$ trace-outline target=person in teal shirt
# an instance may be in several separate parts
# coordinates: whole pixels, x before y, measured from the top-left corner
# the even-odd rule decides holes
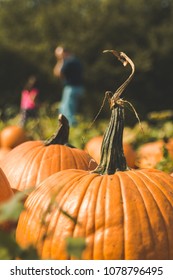
[[[60,104],[59,113],[63,114],[68,120],[70,125],[71,126],[75,126],[77,124],[76,115],[77,113],[80,100],[84,95],[83,74],[83,68],[81,63],[79,59],[74,55],[66,49],[61,46],[58,46],[55,50],[55,55],[57,59],[57,63],[54,68],[54,75],[62,79],[63,85],[63,89],[62,96]]]

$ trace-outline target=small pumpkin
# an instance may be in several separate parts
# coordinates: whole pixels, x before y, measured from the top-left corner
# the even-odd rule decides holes
[[[0,137],[1,147],[5,148],[9,148],[12,149],[22,143],[28,140],[27,137],[26,132],[22,127],[15,125],[11,125],[3,128],[0,134]]]
[[[72,168],[82,169],[87,170],[93,170],[97,165],[95,161],[84,151],[80,149],[69,146],[68,142],[69,130],[69,126],[68,121],[63,115],[59,115],[59,128],[57,132],[49,139],[45,141],[38,140],[25,142],[15,148],[6,155],[5,159],[1,161],[1,167],[8,178],[11,186],[15,189],[21,191],[38,186],[39,183],[52,174],[61,170]]]
[[[173,140],[172,138],[170,139],[160,140],[153,142],[149,142],[142,145],[138,148],[137,152],[136,161],[136,165],[140,168],[155,168],[158,163],[162,161],[164,154],[164,148],[167,149],[169,155],[173,160]]]
[[[132,72],[130,76],[114,94],[110,100],[111,108],[111,117],[110,122],[103,139],[103,143],[101,151],[101,161],[97,168],[93,171],[76,170],[72,169],[61,171],[52,175],[42,182],[39,187],[32,192],[28,197],[25,203],[25,210],[21,213],[16,233],[16,240],[24,248],[31,244],[36,247],[41,259],[75,259],[66,251],[66,238],[71,237],[81,237],[85,238],[86,244],[86,248],[83,252],[82,259],[93,260],[99,259],[104,260],[122,260],[173,259],[173,178],[169,175],[161,171],[153,169],[129,169],[126,162],[123,151],[122,138],[124,122],[124,113],[123,102],[119,97],[131,79],[134,73],[134,64],[123,52],[119,53],[115,51],[110,51],[125,65],[130,64],[132,68]]]
[[[84,150],[90,154],[90,156],[94,158],[97,163],[101,162],[100,161],[100,157],[101,147],[103,139],[103,137],[104,136],[100,135],[92,138],[87,142],[84,148]],[[124,154],[126,158],[128,166],[132,168],[135,168],[136,154],[136,153],[131,144],[124,141],[123,140],[123,144]]]

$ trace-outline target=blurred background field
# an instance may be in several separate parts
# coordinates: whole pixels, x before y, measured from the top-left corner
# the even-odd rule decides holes
[[[20,104],[21,92],[26,81],[30,75],[37,75],[40,93],[39,100],[39,115],[37,119],[30,119],[25,127],[29,139],[47,139],[54,133],[58,126],[58,109],[62,93],[62,83],[52,74],[56,62],[54,51],[57,45],[62,43],[79,57],[83,63],[85,76],[85,96],[81,102],[78,114],[78,126],[70,128],[69,142],[79,148],[83,148],[92,137],[103,134],[108,124],[110,115],[109,105],[107,101],[103,104],[105,94],[108,90],[114,92],[128,76],[130,71],[129,67],[124,68],[111,54],[103,54],[104,49],[114,49],[125,52],[133,61],[135,65],[135,74],[132,81],[123,94],[122,98],[129,102],[125,111],[125,124],[124,139],[136,149],[144,143],[173,138],[173,93],[172,67],[173,63],[173,46],[172,42],[173,34],[173,0],[155,0],[151,1],[141,0],[128,0],[122,1],[116,0],[5,0],[0,0],[0,59],[1,63],[0,74],[0,130],[9,125],[18,125],[20,117]],[[138,118],[136,116],[132,106],[136,110]]]
[[[128,66],[125,70],[110,54],[102,54],[103,49],[114,49],[125,52],[134,61],[136,68],[135,77],[124,94],[124,98],[131,102],[137,111],[141,120],[145,120],[149,112],[156,111],[171,110],[173,102],[173,81],[172,76],[173,54],[173,46],[172,42],[173,34],[173,0],[155,0],[151,1],[141,0],[64,0],[0,0],[0,59],[1,63],[0,74],[0,108],[1,120],[5,119],[15,112],[15,109],[19,110],[20,94],[29,75],[34,74],[39,78],[40,96],[40,102],[51,107],[61,99],[61,84],[53,75],[53,69],[55,62],[54,50],[58,44],[64,43],[73,52],[80,57],[84,64],[86,96],[80,108],[80,113],[92,119],[98,111],[102,103],[106,90],[115,91],[129,73]],[[100,119],[107,119],[110,113],[106,106],[99,116]],[[127,125],[133,126],[137,121],[132,116],[126,119]]]
[[[151,112],[147,115],[145,120],[141,121],[136,118],[134,113],[127,108],[125,108],[125,123],[124,136],[125,142],[132,144],[135,149],[137,149],[141,145],[148,142],[153,142],[161,139],[173,137],[173,111],[169,110],[154,112],[156,111]],[[25,129],[29,139],[34,140],[45,140],[52,136],[58,128],[58,116],[57,111],[58,103],[54,103],[50,106],[49,104],[45,103],[40,107],[37,119],[29,119],[26,125]],[[109,122],[109,118],[110,114],[107,118],[102,119],[98,118],[95,119],[82,114],[77,114],[78,125],[74,127],[70,127],[69,139],[69,143],[79,148],[83,149],[86,143],[92,138],[99,135],[103,135],[107,127]],[[0,120],[0,131],[7,126],[14,125],[18,125],[20,117],[20,115],[15,108],[9,107],[6,112],[10,116],[6,115],[6,120]],[[134,119],[134,125],[128,127],[126,120],[130,118]]]

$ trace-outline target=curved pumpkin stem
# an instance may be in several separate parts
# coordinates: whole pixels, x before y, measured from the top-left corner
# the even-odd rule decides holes
[[[101,150],[101,158],[100,163],[96,169],[91,172],[102,174],[100,175],[107,174],[113,174],[117,171],[124,171],[129,169],[126,162],[123,149],[123,140],[124,118],[124,105],[123,101],[120,97],[122,93],[125,89],[131,80],[134,74],[135,69],[134,65],[132,61],[126,54],[122,52],[118,53],[117,51],[111,50],[109,51],[107,50],[103,52],[112,52],[123,64],[125,67],[128,63],[131,65],[132,71],[130,75],[124,83],[117,89],[113,95],[109,100],[111,109],[111,117],[108,128],[105,132],[103,139]]]
[[[124,83],[116,90],[111,99],[111,107],[115,105],[117,101],[120,97],[123,92],[132,79],[135,71],[135,66],[132,60],[123,52],[118,52],[115,50],[104,50],[103,53],[111,52],[118,60],[122,62],[123,66],[127,66],[129,63],[131,67],[131,73]]]
[[[64,115],[60,114],[59,113],[58,119],[59,123],[59,127],[57,132],[47,140],[45,142],[44,140],[44,145],[47,146],[54,144],[57,144],[64,145],[68,143],[69,133],[69,123],[67,119]]]

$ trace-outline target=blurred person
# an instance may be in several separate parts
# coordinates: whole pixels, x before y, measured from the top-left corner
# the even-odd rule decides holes
[[[30,76],[24,88],[21,93],[20,113],[21,115],[20,125],[23,127],[25,126],[29,118],[37,118],[38,103],[38,99],[39,91],[37,87],[37,78],[33,75],[31,76]]]
[[[61,79],[63,83],[63,87],[62,96],[60,103],[59,113],[65,115],[69,122],[70,126],[74,126],[78,123],[75,116],[78,110],[78,108],[80,100],[84,95],[83,74],[83,68],[81,63],[79,59],[67,49],[62,47],[63,46],[58,46],[55,50],[55,55],[57,59],[57,62],[53,70],[55,76]]]

